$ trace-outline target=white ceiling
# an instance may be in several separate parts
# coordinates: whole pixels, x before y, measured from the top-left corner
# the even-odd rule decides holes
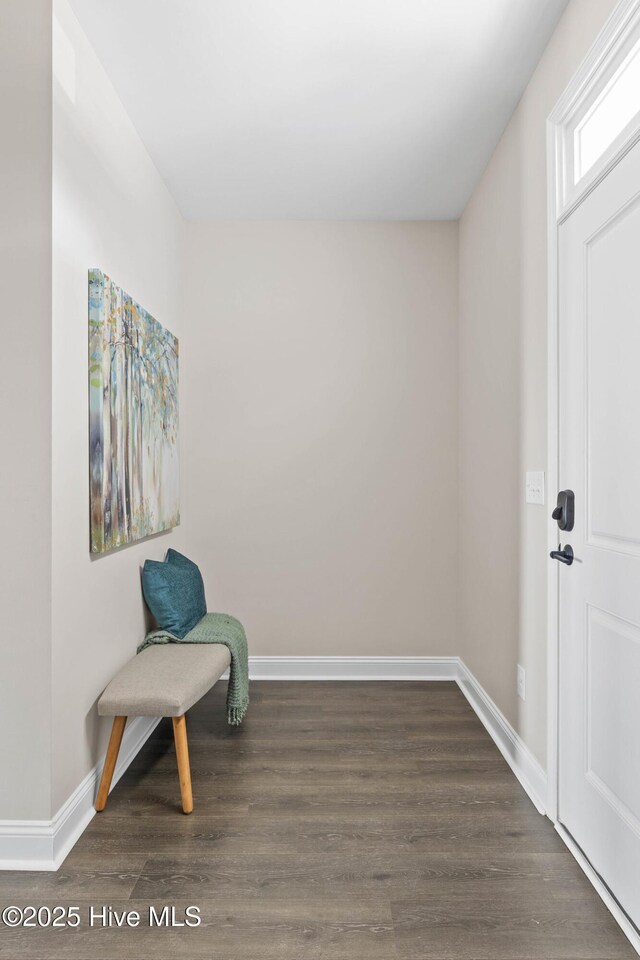
[[[568,0],[70,0],[149,151],[185,216],[190,219],[448,219],[460,216]]]

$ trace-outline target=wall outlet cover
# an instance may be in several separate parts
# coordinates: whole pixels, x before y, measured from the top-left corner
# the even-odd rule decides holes
[[[528,471],[526,474],[526,502],[532,504],[544,505],[545,501],[545,476],[544,471]]]

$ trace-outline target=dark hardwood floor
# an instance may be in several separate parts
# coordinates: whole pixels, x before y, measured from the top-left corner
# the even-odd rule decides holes
[[[164,721],[113,791],[105,812],[96,816],[58,873],[0,873],[0,905],[79,905],[83,922],[78,930],[0,930],[0,958],[40,960],[168,960],[172,958],[227,960],[620,960],[637,956],[546,819],[537,813],[456,686],[449,683],[253,683],[250,713],[241,729],[229,729],[224,719],[225,684],[221,683],[187,715],[195,805],[192,816],[181,814],[171,723]],[[146,917],[150,906],[176,905],[178,918],[187,905],[199,906],[203,920],[199,928],[149,928]],[[137,910],[144,916],[139,929],[87,927],[88,905]]]

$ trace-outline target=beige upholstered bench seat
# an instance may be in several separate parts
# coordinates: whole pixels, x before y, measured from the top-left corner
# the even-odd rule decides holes
[[[127,718],[137,716],[172,717],[183,811],[191,814],[193,804],[185,712],[209,690],[229,667],[231,660],[229,650],[224,644],[172,644],[150,645],[125,665],[108,685],[98,702],[99,715],[114,717],[111,735],[95,805],[97,811],[103,810],[106,804]]]
[[[230,652],[224,644],[174,644],[150,645],[122,667],[107,687],[98,702],[98,714],[104,716],[148,716],[161,717],[182,715],[208,691],[230,666]]]

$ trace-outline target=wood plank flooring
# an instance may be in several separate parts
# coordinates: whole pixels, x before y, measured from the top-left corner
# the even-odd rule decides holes
[[[1,960],[199,960],[594,960],[625,960],[636,955],[547,820],[537,813],[456,686],[448,683],[253,683],[250,713],[241,729],[229,729],[224,718],[225,684],[221,683],[187,715],[195,808],[189,817],[182,815],[170,720],[163,722],[112,793],[104,813],[97,815],[58,873],[0,873],[0,905],[79,905],[83,924],[78,930],[11,930],[0,925]],[[145,918],[151,906],[199,906],[203,920],[199,928],[149,928]],[[87,927],[88,905],[139,910],[145,919],[138,929]]]

